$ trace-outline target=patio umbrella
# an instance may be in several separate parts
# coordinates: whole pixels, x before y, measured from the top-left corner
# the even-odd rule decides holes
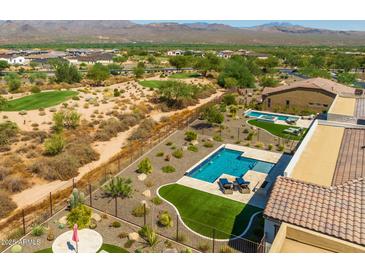
[[[77,224],[74,224],[73,231],[72,239],[76,244],[76,253],[78,253],[78,243],[79,239],[78,234],[78,228]]]

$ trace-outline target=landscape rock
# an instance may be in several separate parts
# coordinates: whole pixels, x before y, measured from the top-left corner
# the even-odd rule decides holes
[[[144,181],[147,177],[147,175],[143,173],[139,175],[138,174],[138,178],[140,181]]]
[[[100,222],[101,220],[101,216],[100,215],[96,213],[92,213],[91,218],[95,220],[96,222]]]
[[[194,145],[198,145],[199,144],[198,140],[194,140],[190,142],[192,143],[190,144]]]
[[[57,221],[61,224],[66,225],[67,223],[67,216],[62,216],[64,217],[62,217]]]
[[[146,190],[141,194],[148,198],[152,197],[151,196],[151,191],[148,189]]]
[[[140,239],[140,237],[138,233],[136,232],[131,232],[133,233],[129,233],[128,236],[128,240],[139,241]]]

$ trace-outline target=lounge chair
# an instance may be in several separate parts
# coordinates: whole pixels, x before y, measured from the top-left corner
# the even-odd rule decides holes
[[[239,190],[240,193],[245,194],[249,194],[251,191],[249,187],[250,182],[246,181],[242,178],[241,177],[237,177],[234,184],[235,188]]]
[[[297,118],[291,117],[290,117],[286,119],[286,122],[289,124],[296,124]]]
[[[233,185],[232,183],[227,180],[229,179],[224,178],[220,178],[218,181],[219,186],[221,190],[224,194],[233,194]]]

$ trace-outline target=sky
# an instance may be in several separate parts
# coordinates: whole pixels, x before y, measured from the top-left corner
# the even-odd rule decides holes
[[[190,20],[135,20],[132,22],[143,24],[159,22],[166,22],[187,23],[200,22],[213,23],[217,23],[229,25],[236,27],[250,27],[264,24],[274,22],[287,22],[296,25],[300,25],[306,27],[320,28],[334,30],[356,30],[365,31],[365,20],[311,20],[300,20],[296,21],[292,20],[279,20],[281,21],[273,20],[200,20],[196,21]]]

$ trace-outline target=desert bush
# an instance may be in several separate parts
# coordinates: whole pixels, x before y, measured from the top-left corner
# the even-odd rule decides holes
[[[138,128],[133,132],[129,138],[129,140],[140,140],[144,139],[149,136],[150,136],[153,129],[156,123],[151,119],[144,119],[140,124]]]
[[[17,208],[17,206],[14,201],[10,198],[9,194],[3,191],[0,191],[0,218],[3,218],[9,215],[13,210]]]
[[[169,165],[162,167],[162,171],[165,173],[172,173],[176,171],[176,170],[173,166]]]
[[[69,128],[74,129],[78,127],[80,123],[80,121],[81,115],[74,110],[62,110],[53,114],[54,129],[57,131],[61,131],[64,128]]]
[[[214,144],[212,142],[208,141],[204,142],[204,145],[203,146],[207,148],[210,148],[214,146]]]
[[[152,164],[149,158],[146,158],[142,160],[138,165],[138,167],[137,172],[140,173],[148,174],[152,172]]]
[[[44,226],[40,225],[36,225],[32,227],[32,229],[31,233],[33,236],[37,236],[37,237],[41,236],[45,233],[45,229]]]
[[[176,149],[172,154],[175,158],[180,159],[183,157],[183,150],[181,149]]]
[[[198,152],[198,147],[194,145],[189,145],[187,149],[190,151],[194,152]]]
[[[133,191],[132,186],[132,180],[129,178],[125,178],[118,176],[112,179],[110,183],[109,183],[103,187],[104,194],[109,197],[117,197],[126,198],[131,197]]]
[[[58,154],[61,153],[64,147],[65,143],[65,141],[62,135],[58,134],[55,134],[50,137],[51,138],[46,139],[45,143],[44,144],[45,151],[43,152],[47,155],[49,155],[53,156]]]
[[[12,193],[19,192],[27,188],[29,185],[28,181],[23,177],[19,175],[11,175],[6,177],[1,185],[1,187],[7,190]]]
[[[185,140],[186,140],[190,142],[194,140],[198,140],[197,139],[198,136],[196,132],[192,131],[188,131],[186,132],[185,133]]]
[[[233,253],[233,249],[231,247],[224,245],[225,246],[221,246],[220,249],[220,253]]]
[[[65,153],[66,153],[73,156],[78,163],[79,167],[91,162],[94,161],[98,160],[100,155],[93,149],[89,143],[84,140],[76,140],[69,143],[65,146]]]
[[[202,252],[206,253],[207,252],[210,250],[210,245],[207,243],[199,243],[198,249]]]
[[[0,146],[4,146],[10,144],[12,138],[14,138],[17,134],[19,130],[17,125],[13,122],[3,122],[5,123],[0,123]]]
[[[157,154],[156,152],[156,157],[163,157],[164,156],[164,152],[158,152]]]
[[[132,215],[136,217],[143,217],[145,213],[146,215],[149,214],[150,209],[146,206],[144,204],[140,204],[136,206],[132,211]]]
[[[110,225],[110,227],[117,228],[121,227],[121,223],[118,221],[113,221]]]
[[[163,211],[165,212],[160,213],[158,217],[158,224],[163,227],[172,227],[173,225],[172,217],[170,215],[167,211]]]
[[[214,137],[213,135],[213,140],[218,142],[222,142],[223,140],[223,138],[219,135],[215,135]]]
[[[31,91],[30,89],[31,93],[40,93],[41,90],[40,89],[38,86],[32,86]]]
[[[124,131],[128,129],[128,126],[126,125],[122,122],[115,118],[108,118],[110,119],[101,122],[99,126],[99,128],[94,137],[96,141],[97,140],[102,141],[107,141],[111,139],[112,137],[116,137],[118,133]]]
[[[77,207],[73,208],[67,216],[67,222],[68,226],[72,228],[74,224],[78,224],[78,229],[81,229],[89,227],[91,219],[92,210],[84,205],[80,205]]]
[[[151,200],[153,204],[158,205],[162,204],[163,202],[163,200],[159,197],[157,196],[151,199]]]

